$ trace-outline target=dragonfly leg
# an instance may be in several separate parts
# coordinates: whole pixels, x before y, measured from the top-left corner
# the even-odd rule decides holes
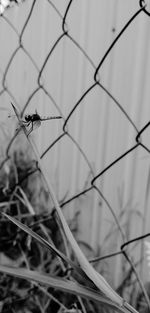
[[[28,127],[31,123],[31,127],[27,135],[28,137],[30,135],[33,130],[33,121],[29,122],[27,125]]]
[[[25,121],[21,121],[18,123],[18,127],[16,128],[16,132],[18,132],[24,127],[25,128],[29,126],[30,124],[30,123]]]
[[[28,124],[31,122],[24,120],[21,121],[25,124]],[[27,126],[28,126],[29,125],[27,125]]]

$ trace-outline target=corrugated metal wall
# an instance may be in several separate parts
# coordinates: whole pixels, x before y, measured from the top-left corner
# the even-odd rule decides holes
[[[84,49],[90,60],[85,55],[72,40],[65,36],[61,39],[46,63],[46,58],[57,39],[62,33],[61,23],[68,3],[66,0],[56,1],[39,0],[35,2],[32,13],[24,31],[24,24],[29,14],[33,2],[28,0],[23,4],[7,11],[5,17],[0,17],[0,66],[1,86],[0,107],[10,109],[10,99],[22,108],[29,101],[26,112],[32,112],[36,109],[42,115],[57,115],[62,113],[65,120],[83,94],[94,82],[94,72],[109,46],[133,14],[140,9],[138,0],[109,0],[105,1],[99,0],[77,0],[72,2],[66,20],[69,33],[74,40]],[[117,100],[136,126],[133,126],[115,103],[102,88],[98,85],[89,92],[70,117],[67,124],[68,130],[72,138],[66,135],[45,155],[44,161],[55,188],[58,198],[68,197],[74,195],[85,187],[86,182],[90,183],[91,171],[96,175],[102,171],[111,163],[135,144],[136,130],[140,130],[150,119],[150,90],[149,86],[150,72],[150,60],[149,56],[150,48],[150,18],[142,11],[122,35],[103,64],[99,72],[100,82]],[[142,147],[138,147],[112,167],[99,178],[95,182],[113,209],[127,235],[127,239],[141,235],[141,231],[149,232],[150,226],[148,178],[149,172],[149,154]],[[102,253],[115,252],[119,247],[120,243],[118,235],[114,229],[114,239],[107,245],[103,241],[114,223],[114,219],[108,207],[95,190],[91,191],[69,204],[67,211],[70,217],[80,209],[80,230],[79,237],[89,243],[94,248],[101,246]],[[62,132],[63,121],[46,122],[33,134],[41,154]],[[36,93],[38,75],[44,64],[40,81],[49,94],[40,89]],[[149,148],[149,127],[143,134],[144,144]],[[8,126],[7,111],[1,111],[1,118]],[[83,150],[90,164],[90,168],[78,148]],[[11,63],[9,65],[13,52],[19,47]],[[79,144],[79,148],[74,144],[73,139]],[[59,13],[54,10],[53,4],[58,9]],[[23,48],[19,46],[19,37]],[[146,187],[147,189],[147,203],[146,200]],[[4,83],[4,72],[6,79]]]

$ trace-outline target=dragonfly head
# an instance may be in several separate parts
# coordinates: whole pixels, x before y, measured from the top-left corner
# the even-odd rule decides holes
[[[25,115],[25,120],[26,122],[30,122],[32,120],[32,116],[30,115]]]

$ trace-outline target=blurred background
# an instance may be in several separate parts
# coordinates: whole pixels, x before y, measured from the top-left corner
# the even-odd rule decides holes
[[[140,8],[139,1],[135,0],[108,0],[56,1],[40,0],[36,1],[26,0],[17,4],[12,2],[7,5],[1,3],[0,32],[0,139],[1,166],[7,173],[7,158],[16,147],[26,154],[27,141],[21,133],[12,141],[17,125],[17,118],[8,118],[8,114],[14,114],[11,104],[12,101],[19,112],[23,112],[23,116],[37,112],[42,117],[62,115],[62,119],[42,122],[40,127],[30,134],[35,141],[54,187],[58,200],[62,203],[70,199],[63,207],[64,213],[68,220],[73,220],[77,228],[77,238],[86,254],[90,257],[103,256],[120,251],[121,244],[127,241],[150,232],[150,186],[149,127],[142,134],[142,141],[148,150],[139,145],[124,157],[119,159],[123,154],[136,145],[136,137],[138,133],[150,120],[150,90],[149,86],[150,68],[150,38],[149,34],[150,20],[149,15],[142,11],[135,17],[129,26],[120,37],[100,67],[100,63],[108,48],[125,25]],[[104,260],[101,267],[108,281],[117,288],[130,266],[121,254]],[[149,280],[149,270],[144,259],[145,252],[143,244],[144,240],[139,240],[128,246],[128,251],[137,266],[137,270],[144,282]],[[119,160],[105,172],[105,169],[117,159]],[[98,83],[94,80],[94,74],[98,68],[96,79]]]

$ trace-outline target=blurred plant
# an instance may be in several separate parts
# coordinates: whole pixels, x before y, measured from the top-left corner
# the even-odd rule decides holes
[[[19,6],[20,3],[26,1],[24,0],[1,0],[0,3],[0,15],[2,15],[5,11],[7,9],[15,5],[16,4],[18,4]]]
[[[120,296],[127,300],[133,307],[137,307],[137,294],[141,288],[140,292],[148,308],[146,299],[148,298],[147,288],[145,288],[141,278],[140,277],[140,269],[143,263],[143,256],[140,249],[142,240],[136,240],[130,243],[130,239],[132,238],[132,221],[134,224],[137,218],[143,222],[143,217],[137,207],[137,204],[133,204],[130,199],[124,206],[123,201],[121,194],[119,194],[119,208],[120,210],[117,218],[123,232],[124,236],[124,243],[122,242],[122,238],[119,231],[118,227],[114,221],[108,221],[109,225],[108,231],[101,244],[97,249],[97,251],[93,257],[89,259],[95,266],[98,272],[101,272],[104,277],[106,277],[107,281],[111,281],[113,287],[117,292]],[[125,242],[126,245],[125,251],[130,258],[130,262],[126,257],[122,248]],[[116,270],[117,266],[118,263],[119,272],[117,269],[117,278],[113,279],[114,269]]]
[[[145,299],[142,292],[139,289],[138,292],[136,302],[136,307],[139,313],[149,313],[149,309],[146,302],[145,303]],[[148,283],[145,283],[145,288],[148,294],[148,295],[150,299],[150,282],[146,282]]]
[[[29,227],[43,238],[49,242],[61,252],[66,251],[66,254],[75,261],[71,250],[64,239],[58,219],[52,206],[51,213],[48,213],[47,206],[47,194],[41,182],[40,172],[37,169],[36,162],[31,158],[30,153],[26,153],[20,150],[13,152],[10,158],[1,171],[0,180],[0,206],[5,213],[17,218],[21,222]],[[91,301],[87,300],[81,300],[81,298],[73,294],[67,295],[62,291],[49,287],[44,287],[17,277],[13,277],[4,273],[0,273],[0,300],[1,312],[51,312],[71,312],[73,303],[76,305],[78,310],[94,312],[99,312],[98,305]],[[68,268],[64,262],[53,252],[48,250],[39,244],[36,239],[27,234],[6,218],[0,216],[0,264],[10,266],[37,271],[40,273],[47,273],[62,278],[66,278],[70,280],[77,280],[83,285],[87,285],[87,281],[82,277]],[[73,219],[69,221],[69,226],[75,235],[78,231],[77,220],[79,212],[77,212]],[[65,199],[59,201],[63,203]]]
[[[2,296],[0,297],[2,312],[9,310],[20,312],[20,302],[24,308],[24,312],[49,312],[51,309],[54,312],[60,312],[60,310],[71,310],[73,304],[77,305],[78,310],[94,312],[109,312],[111,306],[111,313],[113,310],[113,303],[109,302],[104,295],[101,299],[101,293],[97,296],[90,293],[86,288],[92,288],[92,292],[96,292],[96,288],[79,266],[74,254],[63,231],[61,222],[52,205],[49,212],[48,207],[50,206],[48,195],[43,186],[43,182],[41,179],[41,172],[38,170],[37,163],[32,159],[30,151],[23,151],[18,149],[14,151],[9,159],[4,165],[1,171],[0,180],[0,205],[6,214],[0,218],[0,232],[1,236],[0,251],[1,266],[5,265],[17,268],[21,268],[22,272],[19,277],[13,278],[4,272],[1,274],[2,286],[5,286],[4,291],[2,287]],[[67,281],[75,281],[80,284],[81,292],[76,285],[73,287],[71,295],[65,294],[63,290],[57,290],[51,285],[42,289],[39,284],[35,286],[35,282],[24,284],[24,279],[26,276],[23,269],[27,269],[36,273],[43,273],[61,278],[63,283],[64,277]],[[69,221],[70,229],[77,238],[78,229],[78,224],[77,222],[79,211],[77,211],[73,219]],[[86,255],[93,256],[94,252],[92,248],[86,242],[80,241],[78,243]],[[99,268],[98,272],[104,274],[104,263]],[[93,300],[98,297],[101,304],[100,308]],[[59,205],[66,203],[65,198],[59,201]],[[112,238],[113,228],[110,232],[107,239]],[[79,298],[83,294],[86,300]],[[47,250],[48,247],[52,251]],[[68,285],[67,290],[70,291]],[[9,283],[6,282],[9,278]],[[33,306],[36,302],[36,307]],[[82,289],[84,285],[85,289]],[[88,300],[89,296],[91,300]]]

